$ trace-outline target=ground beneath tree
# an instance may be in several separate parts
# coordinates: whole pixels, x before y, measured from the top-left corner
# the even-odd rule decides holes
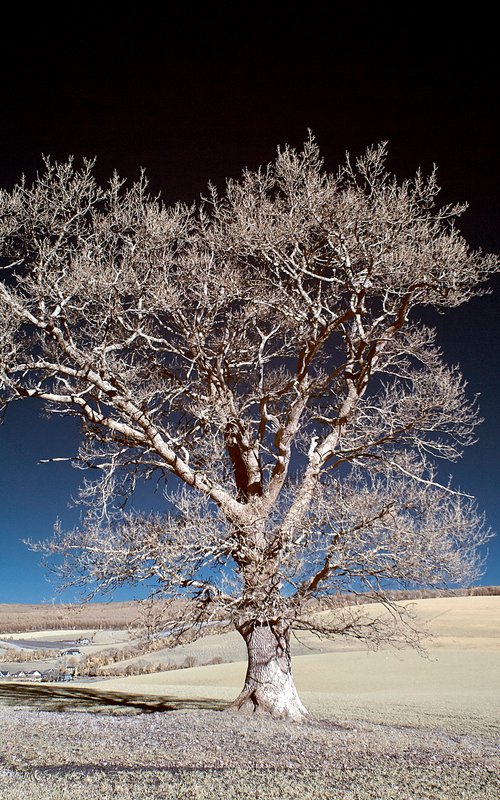
[[[222,798],[291,798],[359,800],[449,800],[456,797],[471,800],[496,800],[500,793],[498,741],[492,736],[459,735],[408,727],[386,726],[363,723],[351,725],[315,718],[301,724],[283,723],[254,715],[249,717],[225,711],[198,710],[123,715],[39,711],[11,708],[0,708],[0,797],[4,800],[19,800],[27,796],[32,800],[111,798],[151,800]]]

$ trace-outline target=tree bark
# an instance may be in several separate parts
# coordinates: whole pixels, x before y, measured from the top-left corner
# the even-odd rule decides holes
[[[281,620],[264,622],[253,620],[237,627],[246,642],[248,657],[248,664],[244,687],[231,707],[244,712],[266,713],[275,718],[281,718],[299,721],[307,716],[308,712],[301,702],[295,687],[292,675],[290,648],[290,625]]]

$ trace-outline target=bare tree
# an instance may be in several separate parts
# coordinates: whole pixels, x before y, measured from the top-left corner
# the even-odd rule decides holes
[[[472,582],[480,566],[478,549],[489,537],[471,499],[439,481],[436,463],[455,460],[473,440],[478,416],[458,369],[445,366],[431,331],[418,321],[417,308],[453,308],[481,292],[480,286],[497,268],[494,258],[471,251],[453,224],[464,208],[436,205],[436,174],[399,182],[387,172],[385,146],[371,149],[353,164],[348,160],[335,176],[326,173],[312,137],[299,153],[286,146],[269,166],[228,182],[223,197],[214,190],[198,207],[166,206],[148,194],[144,177],[128,189],[116,176],[102,189],[93,177],[93,164],[51,163],[31,186],[23,182],[1,197],[1,237],[5,279],[0,285],[2,403],[29,397],[42,398],[51,412],[79,416],[84,437],[74,466],[98,468],[98,480],[84,480],[79,498],[84,507],[80,526],[37,546],[58,558],[62,578],[97,591],[147,580],[159,597],[189,599],[181,627],[214,619],[231,622],[244,638],[248,651],[248,673],[235,706],[298,719],[307,713],[296,692],[291,674],[290,639],[291,629],[312,628],[325,635],[344,634],[376,642],[413,640],[416,632],[402,608],[393,604],[386,590],[406,586],[436,586]],[[167,481],[165,515],[136,514],[122,503],[131,496],[137,481],[154,477]],[[368,591],[394,612],[376,617],[363,607],[339,607],[331,619],[314,613],[313,599]]]

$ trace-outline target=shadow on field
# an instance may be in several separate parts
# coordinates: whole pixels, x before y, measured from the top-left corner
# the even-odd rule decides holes
[[[148,713],[194,709],[201,710],[223,710],[229,703],[214,699],[193,699],[170,697],[158,697],[146,695],[129,695],[116,692],[104,692],[80,687],[58,686],[43,684],[28,684],[13,683],[0,685],[0,705],[39,711],[77,711],[107,713]]]

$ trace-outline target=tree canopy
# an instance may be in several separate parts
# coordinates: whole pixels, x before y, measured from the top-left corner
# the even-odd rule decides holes
[[[458,368],[446,366],[432,331],[419,321],[419,308],[447,309],[472,299],[499,266],[493,256],[471,251],[455,224],[464,206],[439,206],[436,173],[399,182],[386,168],[386,145],[371,148],[353,163],[348,157],[336,174],[327,174],[312,136],[300,152],[285,146],[270,165],[228,182],[221,196],[213,187],[197,206],[168,206],[148,194],[145,176],[129,187],[116,175],[102,188],[93,176],[93,162],[47,163],[31,186],[24,181],[1,196],[0,373],[2,403],[33,397],[44,399],[50,412],[79,416],[83,441],[74,465],[98,468],[98,479],[84,480],[79,497],[85,510],[77,530],[60,531],[41,548],[64,557],[58,568],[64,579],[108,591],[123,583],[149,580],[161,596],[193,599],[184,622],[226,619],[243,634],[249,649],[249,675],[238,704],[299,716],[305,711],[293,694],[289,664],[290,626],[370,638],[410,638],[412,627],[396,625],[401,615],[376,618],[346,607],[329,620],[311,615],[311,599],[368,591],[390,605],[388,589],[400,586],[436,586],[473,582],[480,566],[480,548],[489,535],[472,499],[439,479],[439,460],[455,461],[474,440],[479,413]],[[137,479],[163,479],[169,501],[162,515],[136,513],[122,502],[132,495]],[[258,690],[264,661],[273,691]]]

